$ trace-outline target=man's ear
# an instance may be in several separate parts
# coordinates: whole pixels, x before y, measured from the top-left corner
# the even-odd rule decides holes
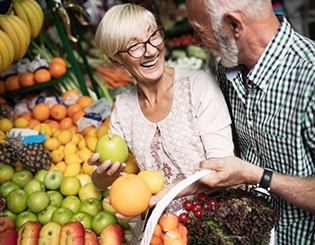
[[[240,36],[242,34],[243,28],[243,21],[241,12],[237,11],[233,12],[227,12],[223,17],[223,26],[224,30],[232,35],[236,38]]]

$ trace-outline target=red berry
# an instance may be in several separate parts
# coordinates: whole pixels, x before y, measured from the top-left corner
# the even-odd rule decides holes
[[[188,217],[187,213],[184,212],[182,213],[178,216],[180,222],[183,223],[186,218]]]
[[[191,218],[187,216],[187,218],[182,222],[184,225],[189,223],[191,220]]]
[[[202,216],[202,210],[196,210],[193,212],[195,217],[197,218],[201,218]]]
[[[203,206],[202,208],[202,204],[198,203],[197,203],[193,204],[191,211],[192,210],[194,212],[200,210],[202,210]]]
[[[218,201],[215,199],[209,199],[207,203],[208,206],[210,207],[214,206],[218,204]]]
[[[207,198],[207,194],[203,193],[199,193],[197,197],[197,200],[200,202],[202,202],[206,200]]]
[[[192,209],[193,205],[193,204],[190,200],[186,200],[183,204],[184,209],[188,211],[190,211]]]

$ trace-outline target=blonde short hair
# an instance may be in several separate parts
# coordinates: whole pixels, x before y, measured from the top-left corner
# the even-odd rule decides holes
[[[119,58],[116,55],[118,51],[126,49],[128,44],[132,38],[139,36],[139,27],[143,26],[152,27],[152,29],[157,28],[157,23],[155,18],[153,14],[148,10],[138,5],[128,3],[126,4],[119,4],[112,7],[106,12],[97,28],[95,35],[95,43],[106,56],[111,59],[117,60]]]

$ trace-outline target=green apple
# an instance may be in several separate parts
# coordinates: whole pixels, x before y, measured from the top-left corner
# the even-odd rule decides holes
[[[44,183],[42,181],[35,179],[30,180],[24,187],[23,190],[29,195],[36,191],[45,191],[46,189]]]
[[[110,224],[115,223],[117,223],[116,217],[115,215],[103,210],[103,211],[98,212],[97,215],[94,216],[92,222],[92,230],[98,235],[100,235],[103,229]]]
[[[112,206],[112,205],[108,203],[104,198],[102,201],[102,206],[103,210],[107,211],[114,214],[116,213],[116,211]]]
[[[117,223],[122,226],[122,227],[124,230],[128,230],[130,229],[129,224],[130,219],[124,219],[117,217]]]
[[[63,173],[60,171],[55,169],[51,169],[50,171],[49,169],[45,176],[43,181],[46,188],[46,189],[53,190],[58,190],[60,187],[62,181],[64,177]]]
[[[22,211],[26,210],[27,206],[27,202],[28,196],[26,192],[24,190],[20,189],[17,189],[10,192],[7,197],[7,208],[12,212],[17,214],[22,212]]]
[[[28,221],[38,221],[37,216],[37,215],[32,212],[28,211],[24,211],[20,213],[19,213],[16,218],[15,221],[15,227],[18,228],[22,226],[22,225]]]
[[[45,191],[36,191],[32,193],[31,193],[28,198],[27,201],[27,206],[29,210],[35,213],[41,212],[42,211],[49,205],[50,201],[50,199],[48,195]]]
[[[83,186],[88,183],[92,183],[92,181],[90,175],[85,173],[82,173],[75,176],[75,177],[79,179],[80,181],[81,186]]]
[[[82,212],[80,211],[78,212],[72,216],[70,221],[77,221],[81,222],[85,229],[91,229],[92,225],[92,219],[93,219],[91,215],[85,212]]]
[[[63,225],[68,222],[69,222],[72,216],[73,216],[73,212],[70,209],[61,207],[59,208],[53,212],[51,219],[51,221],[57,222],[58,224]]]
[[[12,181],[8,181],[0,185],[0,193],[4,195],[4,197],[8,197],[6,196],[12,191],[16,189],[20,189],[19,185],[15,183]]]
[[[44,178],[48,171],[49,170],[43,169],[42,169],[38,171],[37,172],[34,177],[34,179],[40,180],[40,181],[44,182]]]
[[[2,184],[6,182],[11,180],[15,172],[15,170],[12,166],[5,164],[1,164],[0,167],[0,184]]]
[[[37,214],[38,220],[38,222],[42,225],[44,225],[50,221],[53,213],[57,208],[56,206],[50,205],[46,207],[47,208]]]
[[[25,169],[14,173],[12,177],[12,181],[19,185],[21,187],[19,188],[24,188],[25,185],[32,179],[33,179],[33,175],[31,171]]]
[[[52,205],[57,207],[57,208],[61,207],[61,204],[64,198],[62,194],[59,191],[55,190],[51,190],[46,192],[48,195],[50,199],[50,204],[48,205]]]
[[[100,190],[96,189],[93,183],[88,183],[85,185],[80,187],[78,195],[81,201],[83,201],[89,198],[95,198],[99,200],[103,199],[102,198],[102,192]]]
[[[105,161],[106,160],[110,160],[112,164],[113,163],[117,161],[123,163],[121,162],[125,162],[128,156],[128,148],[126,143],[123,138],[116,134],[110,133],[104,135],[99,138],[96,144],[95,150],[99,155],[99,162],[101,163]]]
[[[12,212],[8,209],[5,209],[3,212],[4,216],[9,218],[14,222],[15,222],[17,215],[17,214]]]
[[[77,178],[73,176],[68,176],[64,177],[61,183],[60,187],[60,191],[62,195],[67,196],[72,196],[77,195],[80,189],[81,185],[80,180]]]
[[[86,212],[87,213],[91,215],[91,216],[95,216],[96,214],[102,210],[101,200],[94,198],[89,198],[85,200],[81,203],[80,211]]]
[[[102,192],[103,199],[104,198],[105,198],[109,197],[110,191],[110,189],[106,188],[108,189],[104,189]]]
[[[76,196],[66,196],[63,200],[61,206],[62,207],[68,208],[69,209],[75,214],[80,210],[81,204],[81,200]]]

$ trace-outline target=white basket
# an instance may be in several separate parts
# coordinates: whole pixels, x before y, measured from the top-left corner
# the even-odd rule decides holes
[[[169,204],[180,192],[193,183],[202,178],[210,174],[212,170],[202,170],[197,172],[185,179],[180,182],[160,200],[153,210],[151,215],[148,220],[147,223],[141,242],[141,245],[149,245],[156,225],[157,224],[160,217],[165,209]]]

